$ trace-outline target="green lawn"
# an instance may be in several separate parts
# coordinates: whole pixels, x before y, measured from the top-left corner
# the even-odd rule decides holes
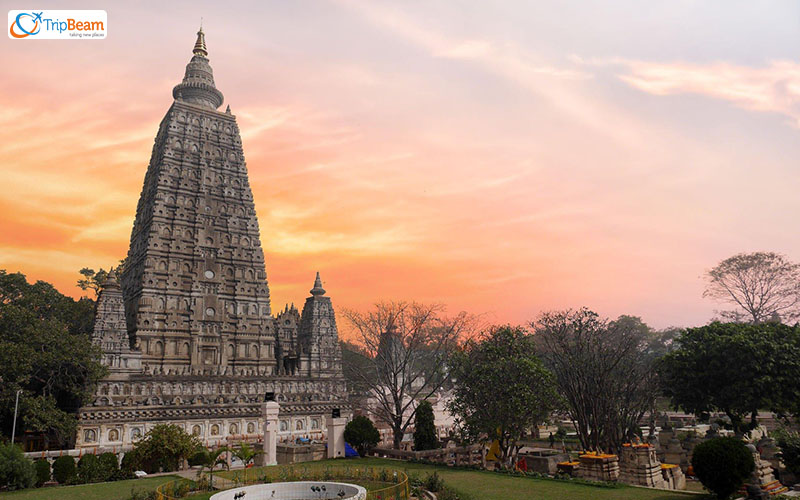
[[[24,500],[125,500],[131,497],[132,490],[154,490],[160,485],[178,477],[172,475],[111,482],[69,486],[61,486],[36,488],[0,494],[1,499]]]
[[[703,496],[633,487],[605,488],[559,481],[510,476],[486,471],[455,469],[446,467],[410,463],[387,459],[365,458],[350,460],[329,460],[295,465],[311,470],[330,466],[369,467],[405,470],[408,474],[422,477],[436,470],[447,486],[474,499],[499,500],[632,500],[702,500]],[[0,494],[0,498],[18,500],[125,500],[131,496],[131,488],[153,490],[159,485],[175,479],[175,476],[162,476],[142,479],[74,486],[42,488]],[[212,494],[207,493],[188,497],[192,500],[206,500]],[[216,473],[222,477],[232,477],[235,471]],[[382,485],[376,483],[364,485],[370,490]],[[259,469],[250,469],[247,474],[257,474]],[[283,467],[274,465],[273,469]]]
[[[448,487],[477,499],[498,500],[560,500],[568,498],[574,500],[698,500],[705,497],[692,494],[631,487],[605,488],[551,480],[509,476],[486,471],[455,469],[442,466],[425,465],[386,459],[364,458],[365,459],[325,461],[302,464],[310,469],[322,468],[327,465],[359,467],[366,466],[378,468],[382,467],[398,469],[423,477],[427,474],[437,471]],[[219,474],[230,477],[228,472],[223,472]],[[258,474],[251,469],[250,474]]]

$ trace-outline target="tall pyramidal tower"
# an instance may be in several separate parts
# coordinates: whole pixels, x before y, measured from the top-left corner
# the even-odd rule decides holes
[[[182,81],[173,90],[174,101],[159,126],[136,212],[127,258],[118,287],[115,275],[100,295],[94,341],[104,349],[111,375],[99,385],[94,404],[81,409],[77,446],[128,445],[155,423],[172,422],[205,439],[229,442],[239,434],[243,439],[260,434],[260,404],[266,394],[274,394],[281,405],[281,433],[311,437],[324,430],[324,418],[334,407],[345,409],[340,347],[333,308],[318,275],[301,314],[292,304],[273,317],[257,217],[248,178],[239,130],[229,107],[222,113],[223,94],[216,88],[201,27]]]
[[[138,206],[126,265],[122,277],[128,330],[142,348],[143,364],[159,371],[196,372],[218,367],[274,368],[276,364],[260,356],[236,356],[240,347],[256,345],[255,349],[275,350],[271,342],[270,300],[257,219],[243,154],[241,139],[235,119],[231,114],[216,111],[223,101],[223,94],[216,89],[203,34],[201,29],[182,82],[173,89],[174,103],[162,121],[156,138]],[[224,349],[232,342],[234,353]]]

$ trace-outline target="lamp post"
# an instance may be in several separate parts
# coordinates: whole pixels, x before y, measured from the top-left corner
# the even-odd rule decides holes
[[[16,398],[15,405],[14,418],[12,428],[12,436],[11,442],[13,446],[15,436],[16,424],[17,418],[18,406],[19,396],[22,391],[21,389],[16,391]]]

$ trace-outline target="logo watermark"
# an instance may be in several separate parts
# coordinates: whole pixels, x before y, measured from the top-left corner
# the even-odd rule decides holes
[[[32,10],[28,11],[12,10],[8,12],[8,36],[12,39],[104,39],[107,35],[107,14],[105,10]]]

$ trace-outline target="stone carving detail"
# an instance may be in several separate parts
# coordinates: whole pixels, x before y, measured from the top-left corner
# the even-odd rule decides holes
[[[238,127],[230,110],[216,111],[224,99],[215,86],[201,29],[182,83],[174,88],[175,100],[159,126],[136,212],[127,260],[119,280],[112,272],[100,295],[93,341],[102,347],[111,375],[98,386],[95,402],[80,410],[78,445],[83,445],[84,430],[97,430],[97,424],[125,423],[139,432],[153,421],[174,421],[209,438],[212,427],[220,438],[230,429],[245,430],[248,418],[255,425],[265,393],[275,392],[283,415],[325,416],[335,407],[346,408],[335,312],[318,275],[301,314],[292,304],[273,317],[259,229]],[[107,431],[95,433],[94,446],[108,435]],[[126,440],[132,430],[112,434]]]

